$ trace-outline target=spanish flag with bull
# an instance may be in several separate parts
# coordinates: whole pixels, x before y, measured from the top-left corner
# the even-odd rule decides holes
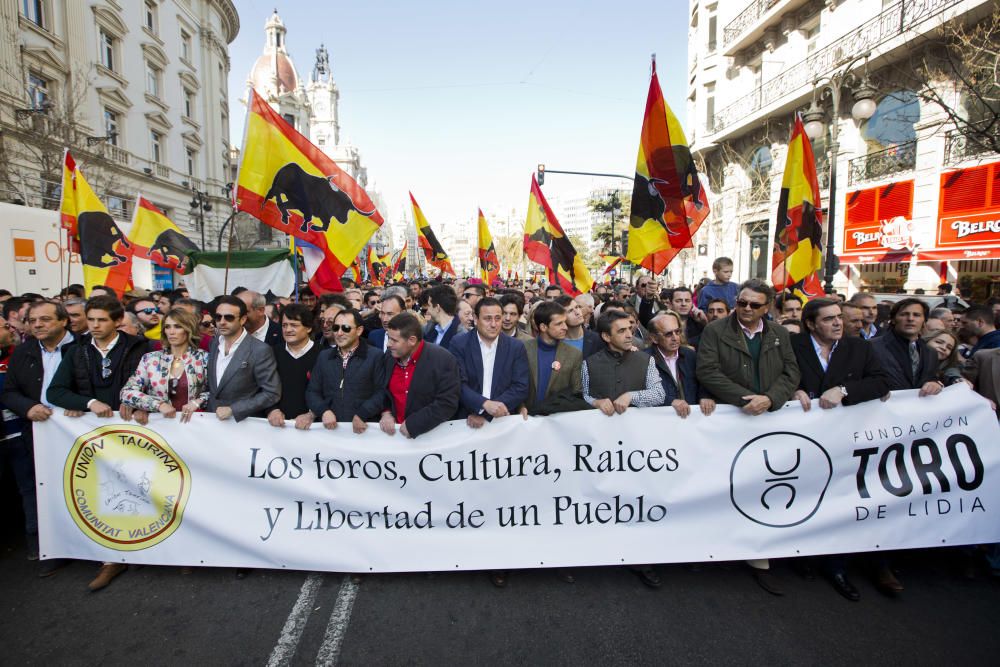
[[[322,270],[333,273],[337,279],[342,276],[384,221],[373,202],[364,189],[330,158],[287,123],[261,96],[251,89],[242,155],[234,195],[236,209],[249,213],[267,225],[307,242],[321,250],[324,256]]]

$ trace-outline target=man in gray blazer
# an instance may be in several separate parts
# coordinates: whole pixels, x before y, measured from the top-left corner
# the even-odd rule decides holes
[[[234,419],[238,422],[250,416],[263,416],[266,410],[278,402],[281,390],[275,359],[270,346],[247,334],[244,327],[247,319],[247,308],[245,303],[237,297],[225,296],[218,299],[214,315],[218,335],[211,342],[208,365],[209,393],[208,409],[214,412],[220,420]]]

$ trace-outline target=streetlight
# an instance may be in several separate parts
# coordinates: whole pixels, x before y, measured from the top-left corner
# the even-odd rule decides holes
[[[831,97],[833,116],[831,126],[829,202],[827,220],[827,250],[824,285],[824,291],[828,294],[833,294],[833,278],[839,267],[839,260],[834,252],[837,158],[839,151],[839,116],[841,91],[845,84],[851,85],[854,102],[851,113],[854,120],[858,122],[871,118],[876,109],[875,98],[878,92],[869,79],[867,64],[870,52],[856,56],[838,71],[830,75],[824,80],[817,79],[814,83],[813,97],[810,107],[802,116],[806,134],[814,141],[825,134],[825,113],[820,107],[818,102],[820,98]],[[864,76],[860,79],[850,70],[862,57],[865,61]]]
[[[212,210],[212,205],[208,198],[208,193],[193,189],[193,197],[190,203],[191,213],[197,216],[199,223],[201,234],[201,248],[203,251],[206,247],[204,214]]]

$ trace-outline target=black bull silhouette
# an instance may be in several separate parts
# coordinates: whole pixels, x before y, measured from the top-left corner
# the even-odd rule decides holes
[[[110,215],[100,211],[89,211],[80,214],[77,218],[77,228],[80,241],[80,255],[83,264],[91,267],[107,268],[128,262],[129,258],[118,253],[117,248],[129,249],[130,245]]]
[[[573,288],[577,289],[575,278],[574,264],[577,253],[569,240],[564,236],[554,236],[546,228],[542,227],[533,232],[528,239],[545,244],[549,248],[553,274],[558,274],[560,268],[564,269],[569,276]]]
[[[442,246],[429,226],[427,226],[422,228],[421,232],[424,236],[430,246],[432,260],[442,261],[447,259],[448,257]]]
[[[377,211],[374,207],[369,211],[362,211],[357,208],[350,196],[336,186],[330,177],[319,177],[308,174],[297,163],[289,163],[280,168],[276,173],[270,187],[261,204],[262,209],[267,200],[273,199],[281,213],[282,221],[286,226],[289,222],[289,210],[300,211],[302,218],[301,232],[315,231],[326,232],[334,218],[342,224],[346,224],[350,211],[355,209],[361,216],[369,217]],[[312,223],[314,218],[319,220],[321,224]]]
[[[168,229],[158,235],[149,250],[150,256],[153,261],[179,269],[183,269],[187,262],[189,252],[198,250],[197,246],[192,241],[182,234],[174,230]]]
[[[681,234],[679,230],[671,228],[663,219],[666,207],[661,188],[668,185],[668,181],[655,177],[648,179],[637,173],[631,203],[630,224],[634,227],[641,227],[648,218],[661,224],[669,236]],[[671,159],[681,158],[686,166],[683,173],[678,174],[681,181],[680,188],[681,197],[690,196],[695,207],[700,210],[704,205],[701,199],[701,188],[695,165],[687,149],[676,148],[671,153]]]

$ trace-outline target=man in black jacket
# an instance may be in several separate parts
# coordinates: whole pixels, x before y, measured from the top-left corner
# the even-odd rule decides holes
[[[890,390],[918,389],[921,397],[940,393],[944,385],[936,379],[938,360],[936,352],[927,346],[921,337],[921,331],[929,313],[929,306],[918,298],[905,298],[894,304],[890,314],[890,328],[871,342],[880,363],[886,373]]]
[[[391,319],[386,328],[389,352],[384,360],[386,386],[387,392],[380,427],[386,434],[393,435],[398,423],[400,432],[407,438],[416,438],[455,416],[459,404],[461,388],[460,372],[456,360],[447,350],[423,340],[419,320],[411,313],[403,313]]]
[[[430,321],[424,329],[422,339],[426,341],[447,349],[452,339],[458,334],[467,330],[456,316],[458,304],[458,298],[453,289],[445,285],[438,285],[427,292],[427,314]]]
[[[320,348],[311,337],[315,326],[315,317],[311,309],[300,303],[293,303],[284,308],[281,315],[281,328],[284,345],[272,346],[278,375],[281,385],[281,392],[277,402],[267,415],[268,421],[271,425],[279,428],[284,427],[286,420],[294,420],[295,427],[299,429],[308,429],[316,417],[308,408],[306,397],[307,386],[313,369],[320,353]]]
[[[338,422],[350,422],[355,433],[363,433],[367,428],[367,422],[378,420],[385,402],[385,366],[382,353],[363,340],[363,320],[357,310],[349,309],[338,314],[333,325],[336,347],[323,351],[313,369],[306,393],[306,399],[310,412],[321,421],[326,429],[336,429]],[[399,301],[399,296],[390,298]]]
[[[85,308],[89,332],[64,357],[47,391],[47,396],[52,405],[64,408],[66,416],[79,417],[87,410],[102,418],[111,418],[116,410],[121,410],[122,419],[129,419],[131,411],[121,406],[121,389],[134,372],[142,357],[150,348],[145,337],[131,336],[117,330],[124,316],[124,307],[112,296],[102,295],[89,298]],[[126,570],[126,564],[105,562],[88,587],[92,592],[103,589],[117,576]]]
[[[860,337],[845,336],[841,305],[833,299],[819,298],[809,301],[800,312],[806,331],[791,337],[791,343],[800,371],[799,389],[794,394],[806,412],[811,409],[813,399],[819,399],[819,408],[828,409],[841,405],[852,405],[885,397],[888,392],[887,378],[869,342]],[[847,557],[842,555],[831,555],[821,560],[835,590],[848,600],[858,601],[861,595],[847,577]]]
[[[42,301],[32,304],[27,312],[25,325],[34,337],[15,347],[9,358],[6,376],[0,395],[0,406],[24,420],[20,425],[19,434],[4,441],[2,445],[11,459],[16,458],[19,464],[13,468],[21,495],[28,545],[28,558],[33,560],[38,558],[37,515],[34,469],[32,423],[48,420],[53,411],[44,394],[64,355],[74,348],[74,337],[68,330],[68,314],[60,302]],[[70,561],[63,559],[48,559],[41,564],[40,577],[49,576]],[[15,329],[11,335],[18,335]]]

